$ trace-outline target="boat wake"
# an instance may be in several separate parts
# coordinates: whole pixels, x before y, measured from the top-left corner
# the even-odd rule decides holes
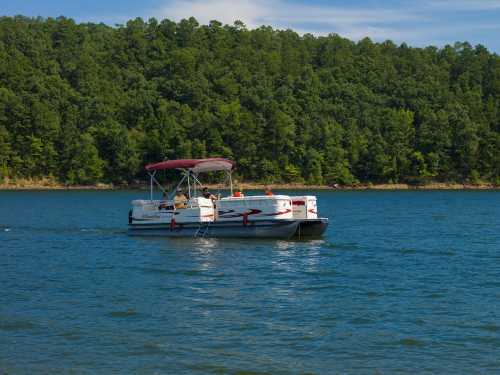
[[[126,234],[128,232],[122,228],[92,228],[70,227],[63,228],[49,227],[27,226],[15,226],[17,227],[0,226],[0,232],[10,232],[14,230],[17,232],[21,232],[25,231],[36,234],[57,234],[61,235],[74,234],[85,234],[92,235],[96,234],[107,235]]]

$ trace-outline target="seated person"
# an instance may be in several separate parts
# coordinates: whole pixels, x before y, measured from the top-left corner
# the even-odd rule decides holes
[[[207,199],[211,199],[213,201],[217,200],[217,197],[209,192],[207,187],[204,187],[202,190],[202,196]]]
[[[188,200],[185,194],[183,192],[181,188],[177,189],[176,194],[173,200],[174,204],[174,206],[176,209],[180,209],[187,208],[187,202]]]
[[[233,196],[236,197],[244,197],[241,186],[239,182],[235,180],[234,183],[234,187]]]
[[[268,185],[265,190],[265,195],[268,196],[272,196],[273,194],[273,193],[270,187]]]
[[[168,200],[168,196],[167,192],[164,191],[162,195],[162,199],[160,204],[159,207],[160,211],[162,209],[167,209],[167,210],[175,208],[172,206],[168,205],[167,200]]]

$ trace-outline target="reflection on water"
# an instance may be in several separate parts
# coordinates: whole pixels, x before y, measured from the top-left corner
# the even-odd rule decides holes
[[[220,240],[215,238],[197,238],[194,242],[193,247],[200,250],[204,250],[208,252],[209,252],[214,249],[217,249],[220,245]]]

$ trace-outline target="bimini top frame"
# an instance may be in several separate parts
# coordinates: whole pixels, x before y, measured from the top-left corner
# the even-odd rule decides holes
[[[150,176],[150,199],[153,200],[153,181],[159,186],[162,191],[165,191],[159,182],[155,178],[156,171],[161,170],[174,169],[181,170],[184,175],[176,188],[179,187],[187,178],[188,192],[189,196],[191,196],[191,181],[192,179],[195,195],[196,193],[196,184],[202,185],[201,184],[197,177],[198,173],[216,171],[225,171],[229,180],[231,195],[233,194],[232,177],[232,171],[236,165],[233,161],[223,158],[209,158],[205,159],[188,159],[170,160],[146,165],[145,168]]]
[[[149,164],[145,167],[148,172],[159,170],[174,169],[189,170],[195,173],[215,171],[223,170],[227,171],[231,171],[234,169],[235,163],[230,160],[222,158],[208,158],[206,159],[188,159],[170,160],[157,163]]]

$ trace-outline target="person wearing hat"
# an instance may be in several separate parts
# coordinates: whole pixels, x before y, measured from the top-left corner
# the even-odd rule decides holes
[[[183,193],[182,189],[178,188],[176,192],[176,194],[173,200],[174,204],[174,206],[176,209],[180,209],[187,208],[187,202],[188,200],[184,193]]]

